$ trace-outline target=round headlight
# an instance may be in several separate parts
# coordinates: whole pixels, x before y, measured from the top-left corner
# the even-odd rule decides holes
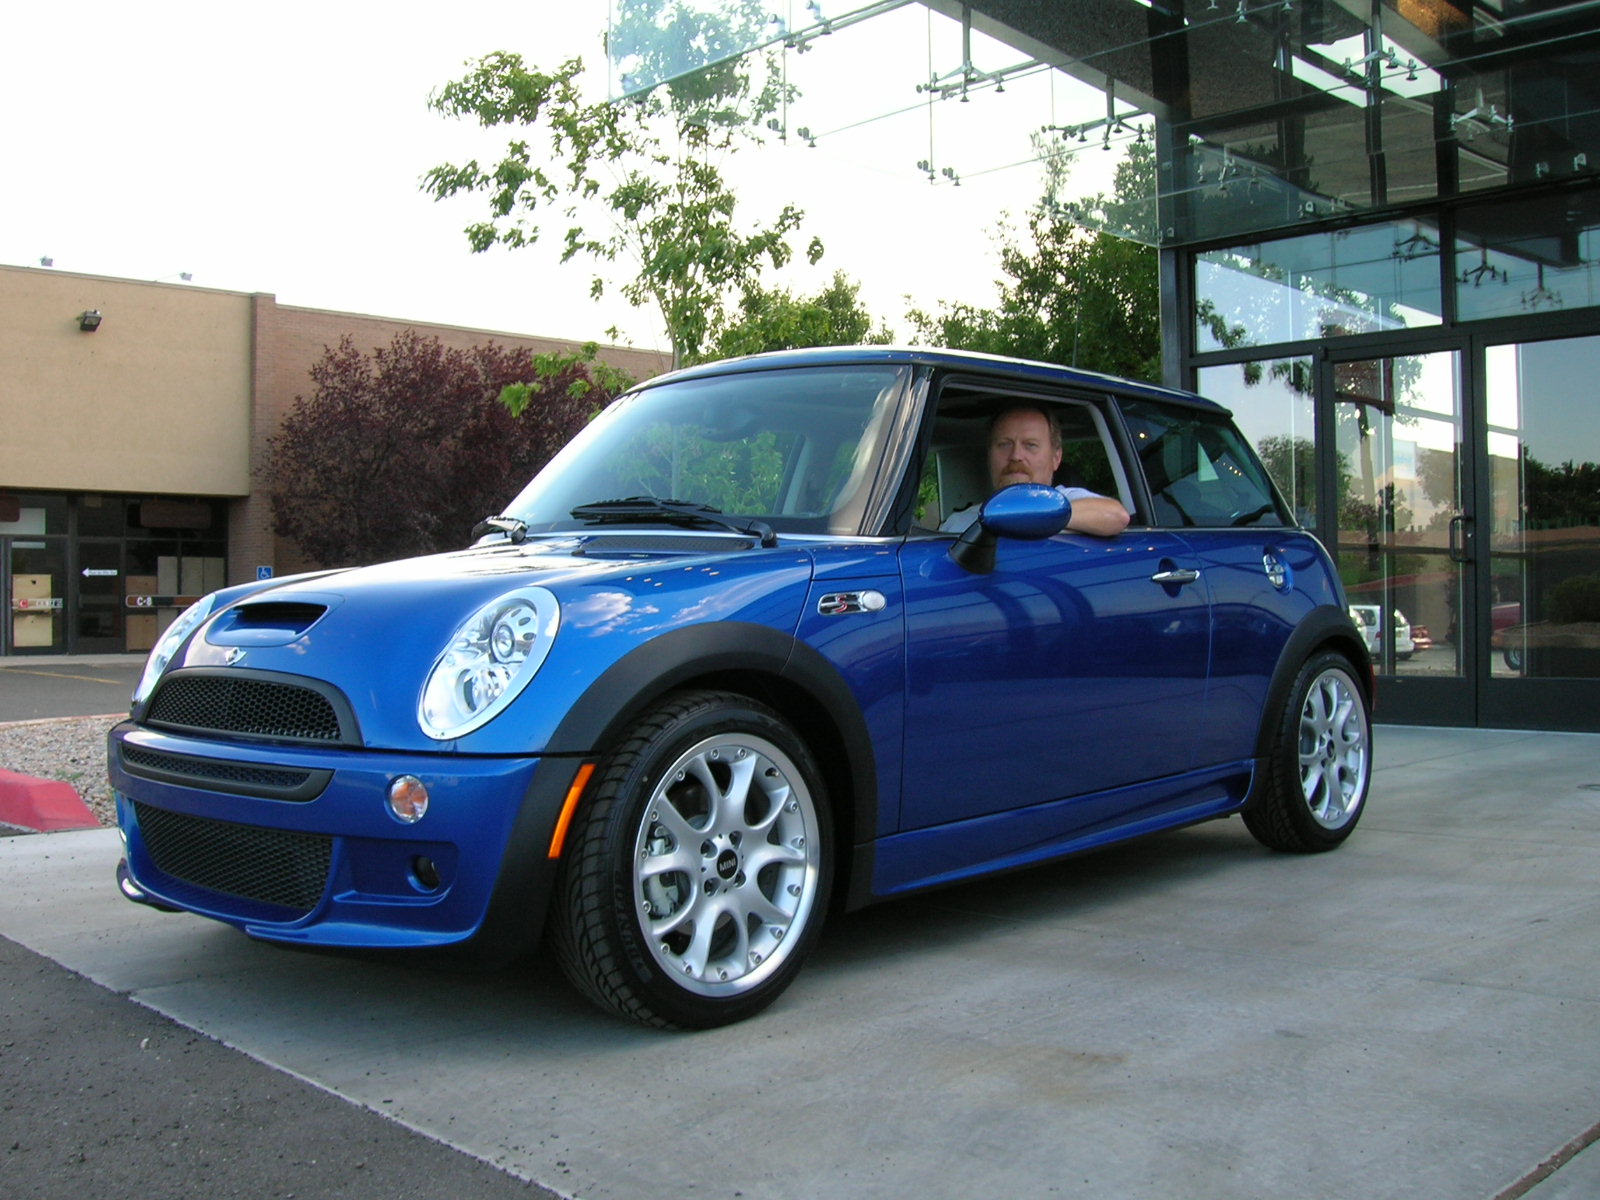
[[[508,610],[496,620],[491,636],[490,643],[493,656],[499,663],[518,664],[524,661],[530,652],[537,636],[538,612],[531,604],[521,603]]]
[[[483,606],[457,629],[431,670],[419,700],[418,717],[421,728],[430,737],[441,740],[458,737],[482,726],[505,708],[526,685],[548,653],[559,623],[559,606],[554,596],[544,588],[522,587]]]
[[[189,636],[211,614],[215,601],[215,594],[204,597],[187,608],[175,619],[162,636],[150,654],[139,682],[132,696],[132,703],[136,706],[146,700],[175,654]]]

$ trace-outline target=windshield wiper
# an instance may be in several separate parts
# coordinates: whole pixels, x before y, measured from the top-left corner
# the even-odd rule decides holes
[[[709,525],[742,534],[758,536],[763,547],[776,546],[777,540],[772,528],[764,522],[754,519],[738,520],[723,516],[720,510],[708,505],[693,502],[649,496],[637,496],[628,498],[598,501],[578,506],[570,510],[570,516],[579,520],[613,523],[626,523],[638,521],[659,521],[703,527]]]
[[[512,544],[522,544],[527,538],[527,524],[519,518],[507,516],[490,516],[479,522],[472,531],[473,541],[487,533],[498,531],[506,534]]]

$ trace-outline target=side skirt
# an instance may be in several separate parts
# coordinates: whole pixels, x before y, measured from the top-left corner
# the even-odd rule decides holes
[[[1232,814],[1244,805],[1257,764],[1252,758],[1155,781],[894,835],[876,841],[872,877],[872,896],[880,899],[1002,871],[1027,867],[1145,835]]]

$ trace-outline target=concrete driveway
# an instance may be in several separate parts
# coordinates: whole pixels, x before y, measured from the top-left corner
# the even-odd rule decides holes
[[[197,918],[161,915],[121,901],[111,880],[119,846],[112,830],[0,839],[0,866],[9,881],[0,934],[246,1053],[561,1194],[587,1198],[704,1197],[1010,1197],[1425,1198],[1574,1200],[1599,1194],[1600,1044],[1600,738],[1585,735],[1380,727],[1371,807],[1351,842],[1334,854],[1296,859],[1261,851],[1235,820],[834,920],[798,984],[768,1013],[740,1027],[689,1036],[642,1032],[592,1010],[540,970],[478,976],[270,948]]]

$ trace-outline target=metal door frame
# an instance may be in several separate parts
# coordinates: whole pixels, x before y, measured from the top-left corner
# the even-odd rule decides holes
[[[1460,475],[1459,539],[1452,537],[1451,559],[1465,568],[1456,620],[1460,674],[1436,677],[1390,674],[1380,676],[1376,716],[1381,721],[1412,724],[1477,725],[1485,672],[1478,613],[1489,588],[1488,573],[1476,548],[1476,515],[1484,502],[1485,428],[1478,352],[1467,335],[1425,331],[1361,337],[1322,346],[1317,367],[1316,411],[1318,534],[1337,562],[1339,556],[1337,486],[1337,407],[1336,368],[1351,363],[1452,352],[1458,357],[1460,441],[1457,452]]]

